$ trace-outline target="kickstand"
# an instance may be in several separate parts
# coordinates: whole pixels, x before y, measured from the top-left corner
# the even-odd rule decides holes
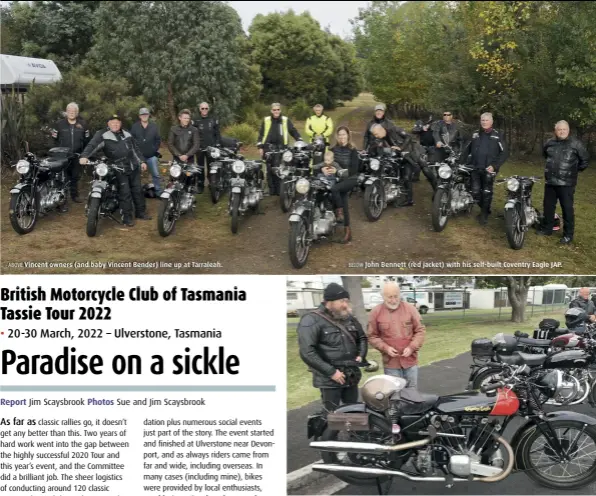
[[[380,478],[376,478],[377,487],[378,491],[378,494],[382,496],[388,495],[394,478],[390,478],[386,489],[384,490],[382,487]]]

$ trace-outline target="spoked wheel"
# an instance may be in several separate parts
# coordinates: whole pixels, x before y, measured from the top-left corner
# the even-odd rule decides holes
[[[392,438],[391,431],[391,427],[380,419],[371,416],[370,421],[371,427],[371,431],[361,432],[335,431],[326,429],[320,439],[322,441],[346,441],[356,443],[369,443],[384,444]],[[362,467],[367,465],[367,461],[361,458],[361,454],[355,453],[329,452],[322,452],[321,456],[325,464],[336,464],[350,466]],[[386,476],[346,474],[333,474],[341,480],[349,484],[361,486],[383,484],[389,481],[390,477]],[[403,464],[398,460],[391,463],[396,470]]]
[[[33,205],[34,199],[31,188],[29,187],[23,189],[17,193],[13,193],[11,196],[9,211],[10,219],[12,227],[18,234],[23,235],[32,231],[36,223],[38,216],[37,208]]]
[[[292,205],[294,197],[294,182],[282,182],[280,189],[280,204],[282,212],[287,213],[290,209]]]
[[[174,197],[170,196],[171,197],[162,199],[158,209],[157,223],[159,234],[163,237],[169,236],[173,231],[176,221],[176,201]]]
[[[544,433],[536,427],[524,438],[521,452],[527,475],[536,482],[546,487],[557,489],[574,489],[584,487],[596,481],[596,428],[579,421],[565,420],[549,422],[562,448],[562,453],[557,452],[553,442],[547,439]]]
[[[444,189],[438,189],[435,194],[432,207],[432,223],[434,231],[441,232],[446,228],[448,220],[449,200],[449,193]]]
[[[303,219],[299,222],[291,223],[289,235],[289,254],[292,265],[296,268],[302,268],[306,263],[309,255],[310,247],[310,243],[308,239],[308,226],[306,220]]]
[[[507,239],[511,249],[518,250],[522,248],[525,240],[526,233],[522,228],[521,207],[518,203],[514,208],[506,209],[504,214],[505,218],[505,226]]]
[[[234,235],[238,232],[239,222],[239,214],[240,198],[240,194],[234,192],[231,205],[231,230]]]
[[[369,221],[374,222],[380,219],[382,213],[384,208],[384,192],[381,190],[382,186],[378,181],[374,183],[366,186],[364,194],[364,211]]]
[[[96,235],[98,224],[99,218],[99,214],[101,199],[99,198],[92,197],[89,202],[87,217],[86,233],[88,237],[93,237]]]

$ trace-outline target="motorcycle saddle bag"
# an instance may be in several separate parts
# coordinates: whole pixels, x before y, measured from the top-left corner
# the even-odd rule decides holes
[[[336,431],[369,431],[369,415],[366,413],[339,413],[336,412],[327,414],[328,429]]]
[[[493,344],[491,340],[486,338],[480,338],[472,341],[471,346],[471,352],[472,356],[477,357],[483,357],[488,358],[493,355]]]
[[[560,327],[560,323],[557,319],[547,318],[542,320],[539,324],[539,328],[541,329],[545,329],[552,330],[557,329]]]

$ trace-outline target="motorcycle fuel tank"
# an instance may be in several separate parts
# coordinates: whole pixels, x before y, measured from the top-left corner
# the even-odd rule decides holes
[[[497,416],[507,416],[515,414],[519,408],[519,400],[516,394],[512,391],[503,387],[495,394],[488,395],[477,391],[470,391],[448,396],[441,397],[437,406],[437,410],[442,413],[452,415],[476,415],[481,414]]]
[[[543,365],[543,369],[570,368],[580,368],[585,366],[589,363],[590,355],[586,352],[582,350],[569,350],[565,351],[561,351],[548,356]]]

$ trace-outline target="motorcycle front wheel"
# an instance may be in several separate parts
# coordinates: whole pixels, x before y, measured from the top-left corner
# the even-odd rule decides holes
[[[306,220],[302,219],[300,222],[294,222],[290,224],[289,239],[289,254],[292,265],[296,268],[299,269],[305,266],[310,252],[310,245],[308,242],[308,226]]]
[[[34,229],[38,216],[37,208],[33,206],[33,195],[30,187],[27,187],[16,193],[11,194],[9,213],[11,224],[14,230],[21,235],[28,234]]]
[[[175,212],[176,214],[176,201],[173,195],[168,198],[163,198],[158,208],[157,225],[159,234],[163,237],[169,236],[173,231],[176,221]]]
[[[384,444],[384,441],[392,438],[390,431],[390,426],[376,417],[370,416],[370,425],[371,431],[361,432],[354,432],[334,431],[327,428],[323,433],[320,439],[322,441],[338,441],[338,436],[342,436],[341,441]],[[355,475],[333,474],[339,479],[349,484],[361,486],[377,485],[377,482],[383,484],[389,481],[390,476],[364,475]],[[331,464],[352,465],[361,467],[366,465],[358,462],[358,454],[330,452],[321,452],[321,457],[326,464]]]
[[[231,205],[231,230],[234,235],[238,232],[239,222],[239,215],[240,197],[240,193],[234,193],[232,198]]]
[[[221,197],[221,189],[218,184],[217,177],[214,175],[213,179],[209,181],[209,186],[211,198],[213,204],[217,204],[219,201]]]
[[[521,229],[521,208],[519,204],[514,207],[514,208],[505,210],[505,226],[507,239],[509,244],[512,249],[517,250],[522,249],[525,239],[526,232]]]
[[[280,204],[282,212],[287,213],[290,209],[293,202],[294,182],[282,182],[280,190]]]
[[[99,198],[92,197],[89,202],[87,216],[86,233],[88,237],[94,237],[96,234],[98,225],[100,205],[101,199]]]
[[[447,190],[443,189],[438,189],[434,196],[431,214],[433,229],[437,232],[443,231],[446,227],[448,222],[449,194]]]
[[[381,191],[381,186],[379,181],[365,186],[363,202],[364,212],[369,221],[374,222],[379,220],[384,208],[384,203],[383,194]]]
[[[540,429],[533,427],[522,439],[522,445],[519,452],[528,477],[540,485],[554,489],[568,490],[582,488],[596,481],[596,428],[592,426],[585,426],[584,422],[569,420],[561,420],[549,422],[564,451],[571,460],[563,461],[559,459],[559,455]]]

